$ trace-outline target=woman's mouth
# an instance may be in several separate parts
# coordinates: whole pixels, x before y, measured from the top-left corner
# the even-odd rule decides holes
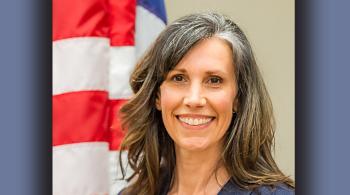
[[[183,123],[187,125],[194,126],[204,126],[210,123],[215,117],[201,116],[188,116],[178,115],[177,118]]]

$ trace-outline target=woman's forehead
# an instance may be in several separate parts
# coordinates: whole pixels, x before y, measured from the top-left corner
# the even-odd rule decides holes
[[[190,49],[177,64],[173,68],[173,70],[184,71],[187,69],[192,68],[199,69],[206,68],[208,72],[220,72],[233,71],[233,57],[232,51],[228,44],[223,39],[213,37],[213,38],[203,40]]]

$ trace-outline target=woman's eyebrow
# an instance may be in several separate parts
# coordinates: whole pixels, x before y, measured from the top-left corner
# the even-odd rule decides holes
[[[188,72],[184,69],[180,68],[175,68],[173,69],[169,72],[173,71],[182,72],[180,73],[184,73]]]
[[[225,74],[226,72],[225,71],[217,70],[213,70],[211,71],[206,71],[205,73],[209,75],[221,74]]]
[[[206,71],[205,74],[206,75],[219,75],[223,76],[227,74],[227,72],[226,71],[218,70],[208,70],[210,71]],[[187,73],[186,69],[180,68],[175,68],[169,71],[170,74],[178,73],[182,73],[185,74]]]
[[[211,71],[206,71],[205,74],[208,75],[216,75],[221,76],[219,75],[224,76],[228,74],[228,72],[221,70],[209,70]]]

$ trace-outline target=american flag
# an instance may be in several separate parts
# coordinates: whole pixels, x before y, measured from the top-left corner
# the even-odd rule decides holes
[[[116,181],[120,174],[117,168],[117,158],[119,146],[124,135],[121,129],[117,114],[118,109],[132,94],[128,83],[130,73],[137,60],[165,26],[166,20],[164,0],[53,0],[53,41],[52,45],[53,61],[53,94],[52,98],[53,108],[53,127],[52,131],[53,155],[53,195],[96,195],[115,194],[126,185],[125,181]]]

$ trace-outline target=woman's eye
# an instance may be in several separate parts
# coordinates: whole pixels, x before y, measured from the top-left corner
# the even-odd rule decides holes
[[[172,78],[173,81],[178,82],[183,82],[185,80],[183,75],[174,75]]]
[[[211,77],[208,82],[211,84],[218,84],[222,83],[222,79],[218,77]]]

